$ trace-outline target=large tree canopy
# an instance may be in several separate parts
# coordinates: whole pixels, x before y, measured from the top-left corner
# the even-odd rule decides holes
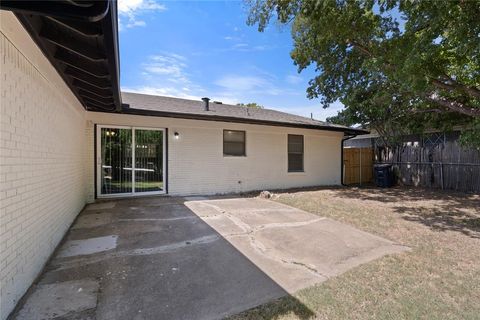
[[[346,110],[333,119],[338,122],[370,124],[374,122],[396,124],[395,128],[418,127],[419,123],[427,126],[468,123],[470,128],[478,127],[480,115],[480,0],[440,1],[349,0],[250,0],[249,24],[257,26],[262,32],[272,18],[283,24],[291,24],[294,47],[291,55],[300,72],[312,64],[316,68],[317,76],[310,80],[306,95],[310,98],[320,98],[325,108],[338,99],[346,106]]]

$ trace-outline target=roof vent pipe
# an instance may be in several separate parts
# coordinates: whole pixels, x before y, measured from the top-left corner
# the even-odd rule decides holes
[[[201,99],[204,101],[204,107],[205,111],[209,111],[209,103],[210,99],[208,97],[205,97]]]

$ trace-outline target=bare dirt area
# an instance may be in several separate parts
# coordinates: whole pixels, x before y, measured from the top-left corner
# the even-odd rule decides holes
[[[480,319],[480,195],[401,188],[384,189],[370,188],[340,188],[336,189],[305,190],[277,193],[273,195],[273,200],[325,217],[331,218],[411,248],[411,250],[398,255],[390,255],[360,266],[327,281],[299,291],[293,296],[286,297],[235,316],[235,319],[391,319]]]

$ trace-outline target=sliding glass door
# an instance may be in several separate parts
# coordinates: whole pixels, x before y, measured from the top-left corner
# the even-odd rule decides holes
[[[100,194],[106,195],[109,194],[119,194],[132,192],[132,172],[131,168],[132,158],[132,129],[104,127],[100,128],[101,160],[101,167],[99,173],[101,180]]]
[[[134,186],[134,190],[136,193],[151,192],[160,192],[164,189],[163,182],[163,131],[159,130],[141,129],[134,129],[135,143],[135,164],[134,175],[135,179]]]
[[[97,195],[101,197],[164,193],[164,179],[165,155],[164,130],[160,129],[108,126],[97,126]]]

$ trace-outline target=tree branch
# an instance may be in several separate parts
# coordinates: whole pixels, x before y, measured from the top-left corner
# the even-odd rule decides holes
[[[480,109],[467,106],[461,102],[449,100],[440,96],[436,93],[426,95],[426,99],[438,105],[456,112],[474,117],[480,117]],[[458,82],[445,74],[442,78],[451,83],[446,83],[434,78],[430,78],[431,83],[437,88],[452,91],[462,91],[471,97],[480,99],[480,90],[475,87],[467,86]],[[347,43],[356,48],[369,57],[374,57],[374,55],[369,48],[354,40],[347,39]],[[395,66],[387,62],[386,61],[385,67],[391,70],[396,67]]]
[[[454,111],[459,113],[473,117],[480,117],[480,109],[478,108],[473,108],[461,103],[457,101],[452,101],[440,96],[436,93],[432,93],[432,94],[426,96],[427,100],[438,105]]]
[[[354,40],[347,39],[347,43],[358,49],[363,53],[369,56],[369,57],[373,57],[373,53],[365,46],[361,44]]]
[[[416,109],[409,111],[415,114],[430,113],[445,113],[445,110],[443,109],[433,108],[435,109],[430,109],[420,110]]]
[[[438,88],[440,88],[451,91],[457,90],[461,90],[469,95],[474,98],[479,98],[480,100],[480,90],[475,87],[471,86],[468,86],[460,83],[450,77],[446,75],[441,77],[443,79],[448,82],[446,83],[432,78],[432,84]]]

